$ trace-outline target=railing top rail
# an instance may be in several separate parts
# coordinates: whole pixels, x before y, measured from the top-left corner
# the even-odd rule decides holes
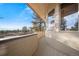
[[[37,33],[34,33],[30,34],[23,35],[15,36],[11,36],[3,38],[0,38],[0,42],[5,41],[16,39],[20,38],[27,37],[35,35],[37,35]]]

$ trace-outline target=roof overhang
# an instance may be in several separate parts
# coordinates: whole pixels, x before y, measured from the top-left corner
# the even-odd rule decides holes
[[[52,13],[55,13],[53,11],[58,3],[28,3],[29,7],[31,7],[34,12],[41,18],[45,21],[47,20],[48,13],[50,15],[52,15]],[[65,12],[61,14],[63,15],[60,16],[63,16],[71,14],[75,12],[77,12],[78,8],[78,4],[74,3],[67,3],[69,4],[65,3],[66,4],[62,3],[64,4],[61,3],[62,7],[61,5],[61,11],[60,11],[61,13],[63,9]]]
[[[28,3],[29,7],[31,7],[34,12],[44,20],[46,20],[46,17],[51,10],[55,8],[56,4],[57,3]]]

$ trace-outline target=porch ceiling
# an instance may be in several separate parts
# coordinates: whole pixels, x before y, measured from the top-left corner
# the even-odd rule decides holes
[[[28,3],[28,4],[36,14],[42,18],[44,20],[46,20],[46,17],[51,10],[55,8],[56,4],[57,3]]]

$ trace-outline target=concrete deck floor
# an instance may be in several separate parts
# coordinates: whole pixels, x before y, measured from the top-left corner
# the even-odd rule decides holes
[[[34,54],[33,56],[54,56],[58,55],[61,56],[66,55],[58,51],[54,48],[53,48],[47,44],[46,40],[44,39],[46,38],[44,38],[40,40],[39,45],[37,50]]]
[[[47,36],[42,38],[42,39],[39,40],[39,45],[37,51],[32,55],[35,56],[78,56],[79,55],[79,51],[78,51],[75,49],[74,49],[71,47],[67,45],[62,43],[55,39],[56,38],[55,34],[54,36],[52,35],[51,39],[49,33],[50,34],[49,32],[48,36],[49,34],[48,38]]]

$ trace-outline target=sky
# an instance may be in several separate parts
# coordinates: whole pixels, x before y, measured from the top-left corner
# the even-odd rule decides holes
[[[33,12],[31,8],[30,9],[26,3],[0,3],[0,30],[11,30],[20,29],[24,26],[31,27],[32,25],[32,19],[33,21],[32,15],[33,17]]]
[[[69,28],[74,27],[74,24],[77,22],[78,18],[78,13],[77,12],[72,14],[71,14],[63,18],[68,22],[66,24],[68,29]]]
[[[22,29],[23,26],[31,27],[32,26],[32,22],[33,18],[32,17],[34,12],[33,12],[31,8],[29,8],[29,6],[25,3],[0,3],[0,30],[11,30]],[[69,29],[72,25],[73,26],[76,21],[75,19],[79,16],[78,15],[77,13],[70,15],[63,18],[67,20],[67,25]],[[50,17],[48,20],[50,21],[52,19]],[[50,20],[49,20],[49,19],[50,19]]]

